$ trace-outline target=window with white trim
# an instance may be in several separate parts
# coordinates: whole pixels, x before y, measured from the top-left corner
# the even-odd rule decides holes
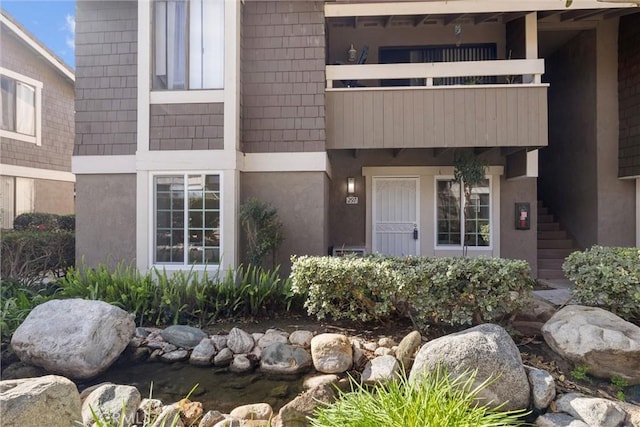
[[[153,65],[152,88],[156,90],[161,89],[176,90],[199,89],[221,89],[223,85],[224,41],[224,0],[156,0],[153,5]]]
[[[42,83],[0,67],[0,135],[9,138],[39,144],[40,100]]]
[[[464,244],[469,247],[485,247],[490,246],[491,238],[490,220],[491,216],[490,180],[486,179],[480,184],[474,187],[468,197],[468,206],[465,210],[465,202],[467,198],[464,193],[464,188],[457,180],[438,178],[436,182],[436,210],[437,234],[436,241],[438,246],[447,246],[460,247]],[[464,242],[461,240],[464,235]]]
[[[154,205],[154,249],[153,264],[182,265],[202,264],[215,265],[219,264],[221,250],[220,203],[221,197],[220,176],[216,174],[188,174],[155,175],[153,183]]]

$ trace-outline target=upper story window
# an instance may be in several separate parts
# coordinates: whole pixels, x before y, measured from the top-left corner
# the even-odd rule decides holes
[[[153,65],[152,88],[156,90],[219,89],[223,87],[224,49],[224,0],[156,0],[153,5]]]
[[[0,136],[34,143],[40,146],[39,130],[40,116],[40,100],[42,83],[0,67]]]

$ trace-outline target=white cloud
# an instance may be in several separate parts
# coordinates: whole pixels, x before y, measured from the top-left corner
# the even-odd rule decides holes
[[[75,17],[71,15],[66,15],[66,23],[64,29],[68,33],[66,37],[66,44],[70,49],[75,50],[75,28],[76,26]]]

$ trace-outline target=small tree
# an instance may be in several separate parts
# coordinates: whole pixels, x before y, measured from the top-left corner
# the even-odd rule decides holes
[[[485,178],[487,163],[475,155],[472,150],[465,150],[456,153],[454,164],[454,179],[459,182],[463,189],[464,195],[464,207],[463,207],[465,219],[471,217],[471,197],[473,189],[482,183]],[[467,256],[467,239],[463,234],[463,255]],[[466,227],[461,227],[466,232]]]
[[[259,200],[255,198],[250,198],[240,207],[240,220],[245,232],[248,249],[249,262],[256,266],[263,266],[264,257],[270,253],[272,258],[271,268],[275,268],[276,262],[277,249],[284,239],[282,232],[283,225],[278,217],[277,210],[268,203]]]

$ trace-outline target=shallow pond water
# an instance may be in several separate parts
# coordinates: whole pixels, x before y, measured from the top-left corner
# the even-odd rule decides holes
[[[237,374],[229,372],[225,369],[209,367],[199,367],[185,363],[144,362],[135,364],[116,364],[103,374],[87,382],[77,383],[80,391],[92,385],[104,382],[135,386],[143,397],[149,397],[151,384],[153,384],[152,397],[159,399],[165,404],[176,402],[185,397],[197,383],[197,388],[191,395],[190,400],[202,402],[205,411],[212,410],[228,413],[235,407],[245,404],[267,402],[277,411],[301,392],[303,379],[299,377],[278,377],[268,376],[261,373]]]

